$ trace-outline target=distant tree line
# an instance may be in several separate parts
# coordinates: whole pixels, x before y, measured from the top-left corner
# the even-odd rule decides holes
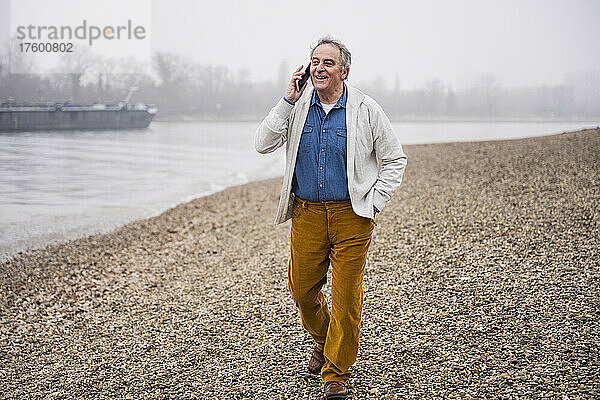
[[[596,91],[591,90],[592,82],[552,85],[547,85],[524,87],[502,87],[498,80],[491,75],[483,75],[476,80],[468,87],[461,90],[454,90],[450,85],[446,85],[438,79],[431,80],[420,88],[412,90],[390,90],[377,84],[364,87],[367,93],[376,93],[378,100],[393,118],[424,118],[429,117],[442,118],[446,117],[455,118],[517,118],[521,119],[542,118],[552,119],[571,118],[598,118],[600,114],[600,79],[596,79]]]
[[[70,101],[76,103],[115,102],[124,98],[130,85],[140,88],[133,100],[158,105],[160,119],[196,118],[201,119],[261,119],[284,91],[288,74],[286,63],[282,63],[276,81],[248,82],[247,71],[233,71],[226,67],[195,63],[175,54],[160,52],[153,54],[151,72],[132,59],[107,60],[99,59],[83,51],[61,60],[60,73],[37,74],[29,73],[9,74],[9,62],[21,72],[33,71],[33,64],[17,52],[5,52],[0,55],[0,99],[5,100],[11,97],[20,102],[59,102]],[[391,88],[380,79],[357,85],[364,92],[376,98],[392,119],[423,118],[591,118],[600,116],[600,73],[588,73],[588,75],[574,74],[564,84],[512,88],[504,87],[491,75],[480,76],[466,89],[456,90],[436,78],[413,90],[399,90],[396,84]]]

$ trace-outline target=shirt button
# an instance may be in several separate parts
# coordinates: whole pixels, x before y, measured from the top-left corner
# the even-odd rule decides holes
[[[318,186],[323,187],[323,185],[321,184]]]
[[[320,169],[323,170],[323,167],[321,165]]]
[[[324,149],[323,147],[321,150],[322,152],[326,150]]]
[[[327,129],[323,129],[322,133],[323,131],[325,134],[326,130]]]

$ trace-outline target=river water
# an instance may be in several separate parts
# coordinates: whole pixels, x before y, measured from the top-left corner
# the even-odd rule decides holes
[[[153,216],[180,203],[236,185],[283,175],[283,149],[269,155],[260,155],[254,151],[253,136],[259,122],[153,122],[149,129],[134,131],[91,131],[0,133],[0,260],[18,251],[110,230],[134,220]],[[403,144],[505,139],[544,135],[598,126],[598,122],[397,122],[394,126]]]

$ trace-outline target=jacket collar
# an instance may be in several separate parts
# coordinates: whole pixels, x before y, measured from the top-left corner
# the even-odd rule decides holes
[[[355,108],[359,106],[362,102],[364,100],[365,96],[361,91],[345,83],[347,96],[346,103],[346,108]],[[296,105],[302,107],[307,103],[310,106],[314,91],[314,87],[312,85],[309,80],[307,87],[299,100],[298,100]]]
[[[344,82],[343,85],[343,90],[342,94],[334,106],[334,108],[346,108],[347,94],[347,86]],[[311,107],[316,104],[320,105],[322,108],[322,105],[317,93],[314,89],[313,92],[310,105]]]

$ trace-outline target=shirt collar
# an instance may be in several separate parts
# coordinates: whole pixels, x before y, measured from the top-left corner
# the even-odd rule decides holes
[[[346,108],[347,94],[347,90],[346,85],[344,82],[344,87],[342,95],[334,106],[333,108]],[[311,101],[311,106],[315,105],[316,104],[320,105],[322,107],[320,100],[318,97],[316,89],[314,89]]]

